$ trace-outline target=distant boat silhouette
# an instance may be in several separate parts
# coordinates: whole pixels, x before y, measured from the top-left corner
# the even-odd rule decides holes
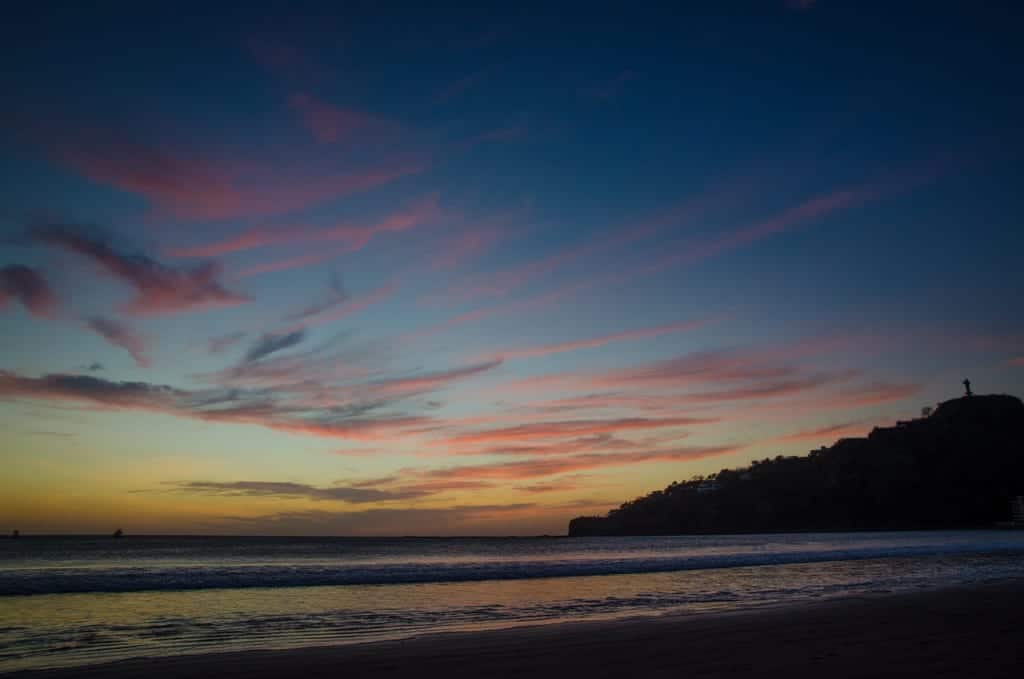
[[[11,536],[14,540],[20,537],[20,532],[18,529],[14,529]]]
[[[119,528],[114,532],[112,537],[115,538],[122,538],[124,534],[123,530]]]

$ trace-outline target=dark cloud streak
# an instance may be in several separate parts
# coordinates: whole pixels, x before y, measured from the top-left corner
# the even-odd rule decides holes
[[[227,290],[219,280],[220,266],[216,262],[208,261],[187,269],[170,268],[142,254],[129,255],[119,252],[106,242],[68,225],[52,225],[33,229],[30,233],[31,240],[65,250],[89,259],[105,273],[136,289],[136,297],[125,308],[126,312],[137,315],[151,315],[241,304],[250,301],[247,297]]]
[[[422,497],[430,493],[423,490],[386,490],[354,486],[331,486],[322,488],[300,483],[288,482],[238,481],[234,482],[188,481],[174,483],[175,489],[184,493],[231,496],[298,498],[307,498],[315,500],[342,501],[354,504],[376,502],[404,500]]]
[[[36,271],[28,267],[20,265],[10,265],[0,269],[0,309],[4,306],[9,298],[15,298],[33,315],[41,317],[52,317],[56,312],[58,305],[58,299],[44,277]]]
[[[115,320],[97,316],[86,319],[85,323],[88,328],[101,336],[110,343],[128,351],[138,366],[144,368],[150,367],[150,363],[145,354],[145,342],[141,337],[127,326]]]
[[[272,354],[297,345],[302,342],[305,337],[305,331],[301,329],[284,335],[264,334],[249,348],[243,360],[247,363],[255,362]]]

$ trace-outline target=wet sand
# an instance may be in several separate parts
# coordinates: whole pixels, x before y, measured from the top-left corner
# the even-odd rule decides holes
[[[15,673],[11,677],[146,677],[150,679],[205,677],[259,679],[273,677],[387,677],[527,677],[531,678],[600,677],[817,677],[1024,677],[1024,581],[987,586],[833,601],[809,605],[716,614],[680,615],[613,621],[579,622],[496,631],[436,634],[400,641],[291,650],[242,652],[131,660],[81,668]]]

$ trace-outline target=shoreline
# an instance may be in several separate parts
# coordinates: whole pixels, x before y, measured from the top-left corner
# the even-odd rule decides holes
[[[669,533],[589,535],[552,534],[440,535],[349,535],[287,534],[283,535],[265,534],[142,533],[132,534],[126,533],[117,540],[143,539],[221,539],[284,540],[344,540],[367,541],[406,540],[519,540],[544,539],[639,538],[700,537],[727,537],[851,533],[882,533],[987,531],[1024,529],[1024,526],[1011,525],[1005,521],[979,524],[961,524],[945,526],[901,526],[850,528],[803,528],[782,530]],[[73,538],[115,540],[110,533],[56,533],[20,533],[17,538],[7,534],[1,535],[0,539],[12,540],[42,538]]]
[[[919,592],[847,597],[806,604],[786,604],[711,613],[672,613],[605,620],[572,621],[471,632],[455,631],[431,633],[395,640],[277,650],[238,651],[130,659],[77,667],[17,671],[0,676],[25,679],[147,676],[154,679],[215,675],[253,679],[282,676],[327,677],[343,675],[396,677],[457,676],[562,677],[579,673],[588,676],[769,676],[803,677],[928,676],[939,674],[986,677],[1017,676],[1024,668],[1016,653],[1024,623],[1024,579],[990,584],[944,588]]]

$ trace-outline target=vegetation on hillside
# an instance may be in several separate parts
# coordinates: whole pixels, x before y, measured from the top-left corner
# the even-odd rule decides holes
[[[569,535],[635,535],[826,530],[843,530],[988,526],[1009,518],[1011,498],[1024,493],[1024,403],[1011,395],[968,396],[945,402],[927,416],[887,428],[876,428],[865,438],[844,439],[803,456],[783,456],[753,462],[748,468],[723,470],[709,477],[679,482],[624,504],[604,517],[579,517],[570,522]]]

